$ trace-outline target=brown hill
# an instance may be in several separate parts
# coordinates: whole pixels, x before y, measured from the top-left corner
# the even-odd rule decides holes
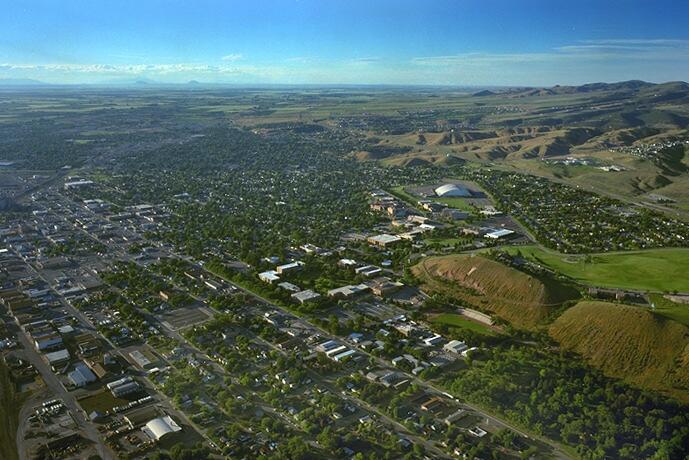
[[[648,310],[642,308],[602,302],[581,302],[564,312],[549,328],[549,334],[565,348],[579,354],[591,364],[611,376],[624,379],[633,384],[644,387],[663,391],[685,401],[689,401],[689,328],[683,325],[654,314]]]
[[[494,313],[518,327],[525,328],[533,328],[544,322],[553,311],[552,307],[559,306],[564,302],[578,297],[578,292],[553,280],[540,279],[481,256],[459,255],[427,258],[412,268],[414,275],[421,280],[424,290],[430,293],[440,293],[460,299],[480,308]]]

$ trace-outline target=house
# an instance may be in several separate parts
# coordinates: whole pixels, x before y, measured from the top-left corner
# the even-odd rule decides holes
[[[435,336],[424,338],[422,343],[428,347],[432,347],[439,344],[444,340],[442,336],[437,334],[433,335]]]
[[[443,347],[444,350],[449,352],[458,354],[461,353],[467,349],[468,349],[468,346],[464,342],[457,340],[452,340]]]
[[[446,417],[444,421],[448,426],[453,424],[455,422],[469,415],[469,411],[468,413],[466,409],[460,409]]]
[[[367,265],[365,266],[359,267],[354,270],[356,274],[361,275],[365,277],[370,277],[381,273],[382,269],[378,267],[371,265]]]
[[[429,399],[420,405],[420,407],[423,411],[432,412],[439,409],[443,404],[443,400],[439,397],[436,396]]]
[[[301,249],[307,254],[318,254],[323,251],[322,250],[322,249],[310,243],[308,243],[300,246],[300,250]]]
[[[279,287],[290,292],[300,292],[301,290],[299,287],[294,284],[287,282],[283,282],[276,285]]]
[[[383,248],[387,246],[401,241],[400,237],[396,235],[384,234],[372,236],[367,239],[370,245],[378,246]]]
[[[357,352],[353,349],[349,349],[345,351],[330,357],[336,362],[339,362],[355,354]]]
[[[343,258],[338,261],[337,265],[343,267],[351,267],[356,265],[356,261],[352,259]]]
[[[305,291],[298,292],[291,295],[291,298],[295,299],[301,304],[321,298],[320,294],[319,294],[311,290],[303,290]]]

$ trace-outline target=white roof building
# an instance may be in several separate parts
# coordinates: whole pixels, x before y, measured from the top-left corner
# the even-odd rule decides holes
[[[435,194],[440,197],[471,197],[471,192],[464,187],[459,186],[455,184],[445,184],[435,189]]]
[[[401,236],[386,234],[379,234],[381,235],[372,236],[367,239],[370,244],[374,244],[383,247],[387,246],[389,244],[395,243],[401,240]]]
[[[272,284],[274,282],[280,279],[277,272],[273,270],[269,270],[271,271],[266,271],[258,274],[258,276],[261,281]]]
[[[277,266],[275,271],[279,274],[282,274],[287,273],[293,271],[300,270],[305,264],[304,262],[300,261],[296,261],[286,264]]]
[[[443,347],[444,350],[449,352],[456,353],[460,353],[467,349],[469,347],[464,342],[457,340],[452,340]]]
[[[494,239],[500,239],[514,234],[515,232],[511,230],[507,229],[499,229],[485,234],[486,239],[487,238]]]
[[[181,431],[183,429],[169,416],[163,416],[149,421],[141,430],[148,435],[153,440],[158,441],[164,436],[172,433]]]

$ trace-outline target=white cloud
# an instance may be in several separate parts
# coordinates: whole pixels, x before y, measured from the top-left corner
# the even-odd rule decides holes
[[[230,62],[234,62],[242,60],[244,58],[242,54],[235,53],[237,54],[230,54],[226,55],[221,58],[222,61]]]
[[[0,78],[29,78],[56,83],[95,83],[138,78],[147,78],[163,82],[177,83],[195,79],[206,82],[247,83],[335,84],[340,83],[478,85],[530,85],[575,84],[594,81],[616,81],[628,79],[642,79],[650,81],[665,81],[673,79],[685,79],[689,72],[689,40],[655,39],[606,39],[581,41],[541,52],[525,53],[463,53],[454,55],[424,56],[402,60],[375,56],[333,59],[304,56],[287,57],[269,64],[248,62],[239,54],[228,55],[219,63],[189,63],[141,64],[136,61],[123,64],[52,64],[0,63]]]

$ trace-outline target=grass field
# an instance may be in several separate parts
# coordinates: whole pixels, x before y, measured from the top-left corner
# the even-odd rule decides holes
[[[662,249],[626,252],[620,252],[592,255],[590,261],[586,262],[586,256],[565,255],[533,246],[523,246],[518,248],[505,248],[506,251],[512,254],[519,252],[525,257],[541,264],[583,283],[597,286],[667,292],[689,292],[689,279],[686,275],[689,271],[689,249],[685,248]]]
[[[480,334],[489,335],[495,335],[494,331],[488,327],[474,321],[469,320],[460,314],[444,313],[431,317],[430,322],[434,324],[444,325],[457,328],[469,330]]]
[[[665,392],[685,401],[689,400],[689,363],[686,359],[689,348],[689,329],[683,325],[655,314],[648,308],[601,302],[584,301],[565,311],[549,328],[549,334],[565,348],[579,354],[588,362],[611,376],[624,379],[636,385]]]
[[[466,199],[458,197],[438,197],[433,199],[435,201],[446,204],[451,208],[458,209],[463,211],[472,213],[476,210],[468,203]]]
[[[93,411],[105,412],[109,411],[116,406],[128,404],[130,400],[119,398],[115,398],[110,391],[104,390],[79,400],[78,402],[87,414]]]
[[[427,258],[413,267],[412,272],[421,282],[422,288],[425,292],[442,294],[465,303],[481,311],[489,311],[520,328],[528,329],[537,328],[546,321],[555,308],[568,301],[579,298],[579,292],[571,287],[548,277],[537,278],[482,256],[456,254]]]
[[[398,186],[392,188],[388,191],[393,195],[404,201],[405,201],[414,206],[416,206],[418,202],[417,198],[405,191],[404,186]]]
[[[689,327],[689,304],[678,303],[666,298],[659,294],[651,294],[649,297],[655,307],[653,311],[657,314],[673,320],[683,324]]]

